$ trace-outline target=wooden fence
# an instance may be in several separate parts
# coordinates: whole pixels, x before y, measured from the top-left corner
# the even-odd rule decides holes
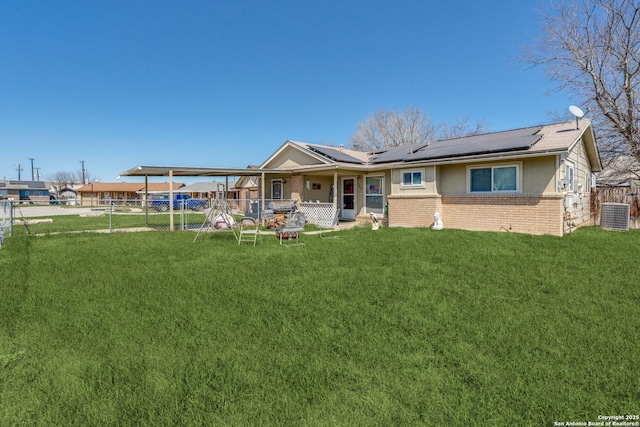
[[[640,228],[640,187],[600,187],[591,190],[591,212],[593,225],[600,225],[600,211],[602,203],[625,203],[630,205],[630,228]]]

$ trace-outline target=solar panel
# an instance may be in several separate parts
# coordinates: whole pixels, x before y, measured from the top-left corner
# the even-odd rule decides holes
[[[422,144],[418,144],[404,145],[390,148],[373,158],[372,163],[384,163],[404,160],[407,156],[427,146],[427,142]]]
[[[359,159],[341,151],[340,150],[327,147],[308,146],[308,148],[323,155],[324,156],[336,161],[344,162],[349,163],[353,163],[362,164],[363,162]]]
[[[543,137],[537,133],[543,128],[541,126],[508,131],[478,135],[434,142],[404,156],[393,155],[385,156],[381,155],[374,159],[373,163],[382,163],[392,161],[412,161],[456,157],[469,155],[511,151],[528,149],[539,140]]]
[[[45,189],[46,187],[44,182],[42,181],[14,181],[10,180],[9,183],[13,185],[25,185],[29,188],[36,189]]]

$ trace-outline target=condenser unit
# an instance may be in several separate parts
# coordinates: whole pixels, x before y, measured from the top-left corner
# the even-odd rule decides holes
[[[623,203],[603,203],[601,206],[601,228],[614,231],[629,231],[630,209],[630,205]]]

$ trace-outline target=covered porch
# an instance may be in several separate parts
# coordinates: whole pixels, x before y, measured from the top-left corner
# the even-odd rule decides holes
[[[384,213],[383,177],[373,178],[355,170],[344,171],[334,167],[330,170],[298,170],[242,168],[211,168],[160,166],[138,166],[121,173],[120,176],[144,177],[144,193],[150,186],[149,177],[167,177],[169,185],[169,198],[173,198],[178,189],[174,187],[174,177],[224,177],[228,189],[229,179],[233,177],[253,177],[258,186],[258,196],[256,201],[251,200],[243,201],[238,200],[232,201],[240,208],[243,202],[248,206],[240,210],[253,212],[255,208],[251,205],[259,204],[258,214],[267,209],[272,202],[289,200],[296,203],[298,209],[304,213],[310,223],[326,223],[334,218],[336,211],[340,211],[339,220],[351,222],[369,222],[368,212],[363,212],[367,199],[380,217]],[[365,192],[365,184],[370,185]],[[174,229],[174,225],[170,223],[170,229]],[[171,204],[170,211],[174,210]],[[368,198],[364,193],[369,193]]]

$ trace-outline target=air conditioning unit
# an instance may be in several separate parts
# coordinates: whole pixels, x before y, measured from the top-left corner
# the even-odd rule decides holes
[[[630,209],[630,205],[623,203],[603,203],[601,207],[601,228],[613,231],[629,231]]]

